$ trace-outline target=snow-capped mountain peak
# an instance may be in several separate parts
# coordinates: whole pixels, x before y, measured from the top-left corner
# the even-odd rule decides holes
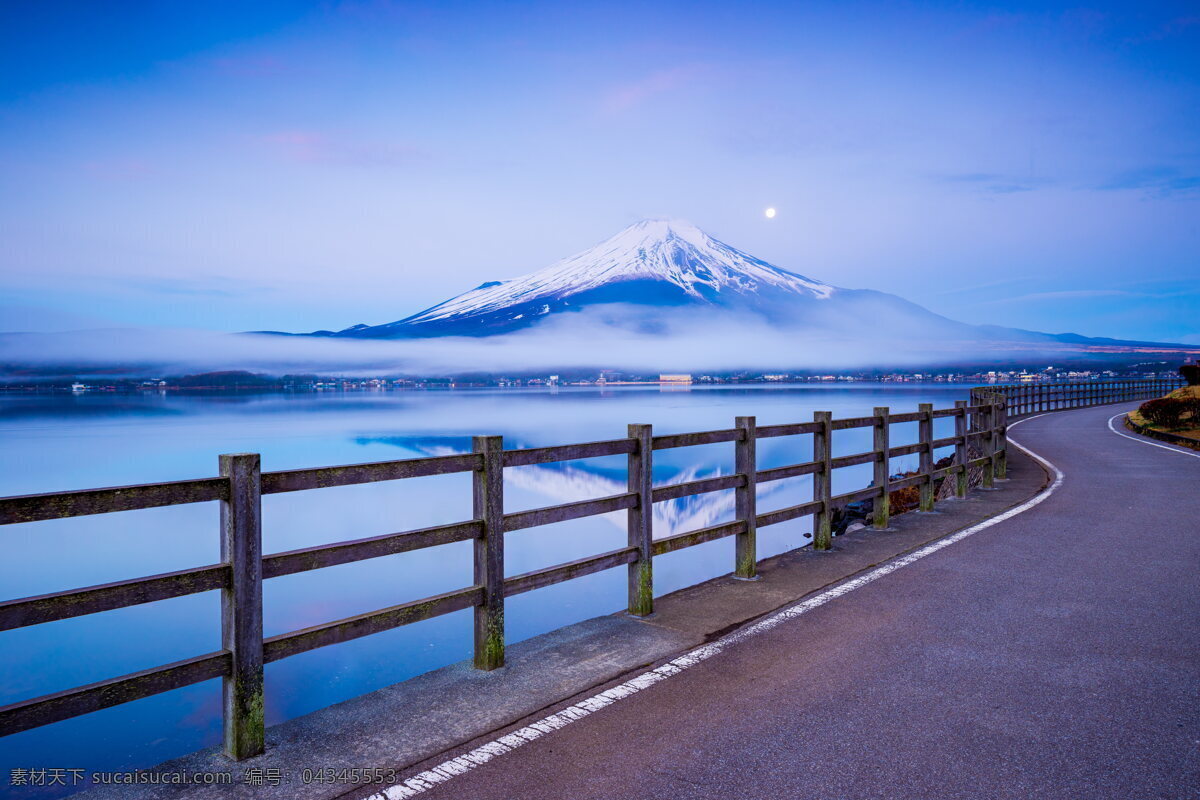
[[[489,282],[393,325],[414,324],[463,318],[492,313],[502,308],[541,302],[546,309],[531,308],[527,313],[547,313],[556,301],[616,283],[648,281],[669,283],[697,301],[717,301],[723,294],[745,295],[767,290],[781,290],[814,298],[828,298],[835,288],[776,267],[712,238],[690,223],[676,220],[642,220],[589,249],[536,272],[510,280]]]

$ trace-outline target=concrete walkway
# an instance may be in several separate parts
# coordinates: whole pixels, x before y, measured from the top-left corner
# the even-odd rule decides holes
[[[1200,487],[1200,457],[1112,432],[1107,421],[1124,406],[1105,406],[1032,418],[1012,429],[1011,436],[1061,469],[1062,483],[1029,509],[919,558],[906,556],[871,579],[852,578],[850,591],[834,593],[757,635],[744,636],[636,691],[617,691],[621,699],[513,749],[493,747],[497,757],[429,787],[420,797],[460,800],[751,798],[989,798],[1120,799],[1200,797],[1200,530],[1196,502]],[[405,771],[407,778],[527,725],[533,717]],[[410,796],[398,786],[380,797]]]

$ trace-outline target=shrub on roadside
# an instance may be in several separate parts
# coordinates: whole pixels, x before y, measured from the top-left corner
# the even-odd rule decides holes
[[[1179,400],[1184,406],[1184,410],[1182,414],[1184,425],[1191,428],[1200,428],[1200,397],[1190,397]]]
[[[1184,413],[1193,412],[1188,401],[1168,397],[1150,400],[1142,404],[1138,410],[1140,415],[1150,424],[1170,429],[1177,429],[1183,426]],[[1194,412],[1190,415],[1195,418]]]

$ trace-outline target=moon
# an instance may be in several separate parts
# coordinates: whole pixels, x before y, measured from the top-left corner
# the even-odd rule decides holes
[[[776,216],[776,209],[772,207],[766,209],[764,213],[765,213],[766,218],[771,219]]]

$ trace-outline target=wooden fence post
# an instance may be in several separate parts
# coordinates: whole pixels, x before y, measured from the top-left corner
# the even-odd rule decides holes
[[[483,588],[482,603],[474,608],[474,667],[483,670],[491,670],[503,666],[505,646],[504,631],[504,517],[503,441],[502,436],[474,436],[473,451],[482,455],[482,467],[472,473],[473,493],[473,517],[483,522],[482,534],[474,539],[474,582]]]
[[[628,546],[638,548],[638,560],[628,565],[628,613],[637,616],[646,616],[653,613],[653,581],[652,558],[653,518],[652,474],[652,426],[648,424],[629,424],[627,430],[628,437],[636,441],[635,450],[628,456],[628,491],[638,495],[638,504],[629,509],[627,519]]]
[[[967,463],[969,459],[969,450],[967,444],[967,419],[968,413],[966,409],[969,403],[965,401],[955,401],[956,414],[954,418],[956,443],[955,444],[955,455],[959,466],[955,474],[956,482],[956,498],[966,498],[969,488],[969,469]]]
[[[740,416],[735,418],[735,425],[741,432],[741,437],[735,444],[735,471],[746,478],[745,486],[735,488],[735,499],[736,519],[745,523],[745,530],[735,536],[735,568],[734,577],[749,581],[756,578],[756,424],[756,416]]]
[[[933,440],[933,420],[932,416],[933,404],[923,403],[918,405],[921,416],[918,422],[918,431],[921,448],[919,452],[919,472],[923,477],[919,492],[919,510],[923,512],[933,512],[935,502],[932,471],[933,467],[933,450],[931,444]]]
[[[262,604],[261,487],[260,455],[247,453],[219,455],[219,474],[229,480],[229,499],[221,501],[221,560],[230,566],[229,584],[221,593],[222,623],[222,647],[231,653],[231,672],[222,680],[224,743],[225,753],[237,761],[261,754],[264,750],[264,696]]]
[[[981,429],[986,433],[981,439],[983,446],[984,456],[988,459],[984,466],[982,481],[982,486],[985,490],[994,488],[995,469],[995,443],[993,430],[995,422],[995,406],[989,402],[980,412],[981,420]]]
[[[998,451],[996,462],[996,478],[1000,480],[1007,480],[1007,435],[1008,413],[1006,404],[997,405],[998,414],[997,425],[999,429],[997,433]]]
[[[814,460],[818,465],[817,471],[813,474],[813,500],[822,503],[821,508],[814,514],[813,549],[819,551],[831,550],[832,544],[832,516],[831,499],[832,470],[831,465],[832,411],[815,411],[814,421],[821,424],[821,429],[813,434]]]
[[[874,407],[875,420],[873,430],[873,450],[875,454],[873,484],[882,491],[875,499],[873,504],[874,516],[874,528],[882,530],[888,528],[890,523],[890,497],[888,489],[890,473],[890,411],[889,407]]]

